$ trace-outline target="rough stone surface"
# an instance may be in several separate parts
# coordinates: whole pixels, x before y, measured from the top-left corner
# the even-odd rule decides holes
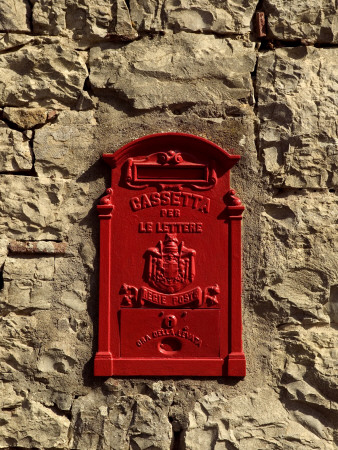
[[[93,141],[93,129],[95,128],[96,122],[92,111],[84,112],[77,112],[63,111],[57,118],[55,122],[37,130],[36,129],[34,142],[35,168],[39,176],[52,176],[58,178],[78,178],[88,166],[90,161],[95,162],[91,150],[95,144]]]
[[[33,165],[33,160],[28,138],[18,131],[8,128],[4,122],[0,121],[0,172],[4,172],[27,171],[31,169]]]
[[[286,0],[263,0],[263,8],[267,15],[269,36],[279,39],[290,41],[300,39],[310,43],[338,43],[338,23],[337,4],[335,0],[309,0],[293,2]]]
[[[80,219],[81,215],[86,213],[82,206],[86,201],[87,186],[76,185],[62,180],[55,181],[44,178],[38,178],[26,176],[17,177],[13,186],[13,179],[11,175],[0,175],[0,197],[2,201],[0,211],[0,227],[1,233],[10,238],[15,238],[19,236],[21,240],[60,240],[67,235],[70,223]]]
[[[330,49],[319,49],[305,46],[293,48],[280,48],[273,52],[267,52],[260,55],[258,63],[257,77],[258,115],[261,121],[259,137],[260,150],[265,164],[265,168],[276,186],[303,188],[321,188],[337,186],[338,150],[338,132],[336,124],[336,117],[338,93],[338,50],[334,48]]]
[[[1,33],[0,31],[0,52],[13,50],[17,49],[21,46],[34,41],[35,38],[32,36],[27,34],[7,33]]]
[[[34,2],[33,13],[33,31],[40,34],[68,36],[76,41],[77,45],[86,46],[95,42],[107,39],[111,36],[117,36],[128,39],[133,39],[137,37],[137,33],[132,26],[127,6],[123,0],[58,0],[54,1],[48,0],[38,0]]]
[[[189,415],[189,426],[185,440],[187,450],[200,450],[208,448],[222,449],[227,448],[250,450],[254,448],[293,449],[335,449],[331,433],[326,432],[319,420],[311,420],[311,416],[304,414],[303,420],[299,420],[297,411],[291,412],[286,409],[284,403],[271,388],[260,388],[247,395],[239,396],[229,401],[219,393],[212,393],[205,396],[197,402]]]
[[[264,211],[262,215],[262,238],[266,245],[262,250],[262,267],[260,275],[262,286],[262,295],[256,305],[261,315],[266,305],[269,316],[275,315],[278,326],[283,327],[292,324],[300,324],[304,326],[317,326],[330,324],[330,316],[332,308],[330,304],[330,289],[337,284],[338,276],[338,269],[335,263],[338,247],[336,241],[338,230],[336,219],[338,212],[337,195],[328,192],[308,193],[300,193],[287,191],[281,193],[272,200],[264,205]]]
[[[80,53],[66,46],[60,41],[51,41],[47,39],[36,39],[34,45],[28,45],[20,48],[15,52],[0,54],[0,105],[5,106],[28,106],[32,107],[45,106],[70,106],[75,105],[83,87],[87,74],[84,56]]]
[[[337,48],[337,17],[333,1],[239,0],[160,0],[3,0],[0,5],[0,433],[0,449],[123,450],[258,450],[332,450],[338,447],[338,392],[337,147]],[[215,378],[93,378],[93,355],[97,349],[99,232],[96,204],[110,182],[110,169],[99,157],[143,135],[174,131],[203,136],[242,158],[232,170],[231,184],[246,207],[243,222],[243,337],[248,369],[245,379]],[[255,10],[266,11],[268,38],[257,38],[252,28]]]
[[[1,433],[0,444],[3,448],[7,447],[16,448],[34,448],[43,446],[45,448],[61,448],[67,445],[68,440],[67,436],[69,425],[69,420],[65,417],[61,417],[49,409],[38,403],[33,401],[25,401],[21,408],[16,408],[14,415],[10,410],[5,412],[2,417],[2,421],[6,423],[6,429]],[[39,428],[35,425],[39,423]]]
[[[44,108],[22,108],[4,107],[4,117],[11,122],[21,129],[26,130],[35,127],[35,126],[44,124],[47,120],[47,110]]]
[[[253,93],[250,72],[254,70],[255,60],[255,52],[252,43],[235,40],[219,39],[214,36],[194,35],[182,32],[176,35],[172,34],[152,39],[148,39],[145,48],[143,40],[131,43],[127,46],[103,44],[92,49],[90,53],[90,82],[96,93],[102,90],[110,91],[124,100],[128,100],[134,108],[142,110],[175,105],[212,104],[250,102]],[[230,64],[235,57],[236,65]]]
[[[190,0],[130,0],[131,18],[138,30],[150,30],[158,31],[167,29],[188,31],[193,32],[212,32],[222,34],[234,33],[241,34],[248,33],[250,30],[251,20],[259,0],[238,1],[234,0],[225,1],[203,0],[194,1]]]
[[[88,448],[117,448],[124,450],[131,448],[145,449],[150,448],[158,450],[169,450],[171,445],[171,427],[168,417],[169,409],[173,400],[175,388],[173,383],[165,384],[159,381],[150,384],[148,394],[140,394],[134,393],[124,395],[119,386],[110,385],[102,392],[93,392],[75,402],[73,406],[74,418],[73,427],[75,434],[71,442],[71,448],[77,449]],[[109,393],[108,389],[112,389],[113,394]]]
[[[52,283],[54,271],[54,262],[53,258],[41,258],[35,261],[28,259],[19,259],[8,257],[5,263],[3,275],[6,282],[0,307],[4,309],[20,311],[30,311],[38,309],[49,309],[52,292]]]
[[[15,32],[19,31],[23,32],[27,32],[31,31],[30,22],[31,9],[29,0],[2,0],[0,4],[0,32]]]

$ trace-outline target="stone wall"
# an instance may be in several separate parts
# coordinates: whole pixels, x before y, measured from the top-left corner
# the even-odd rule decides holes
[[[152,450],[335,449],[338,444],[338,335],[337,194],[338,138],[337,115],[338,89],[338,17],[336,0],[53,0],[2,0],[0,4],[0,265],[1,269],[0,328],[0,448]],[[93,378],[93,357],[97,344],[98,298],[98,223],[95,207],[109,181],[109,171],[99,157],[142,135],[176,130],[202,136],[242,156],[231,181],[246,207],[243,235],[243,303],[244,341],[249,373],[245,379],[211,378],[97,378]],[[265,12],[266,29],[256,26],[256,12]]]

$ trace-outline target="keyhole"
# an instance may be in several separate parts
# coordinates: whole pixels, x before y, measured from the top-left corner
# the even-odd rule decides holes
[[[176,326],[177,322],[177,320],[175,316],[173,315],[169,315],[164,318],[164,322],[163,324],[165,328],[172,328]]]

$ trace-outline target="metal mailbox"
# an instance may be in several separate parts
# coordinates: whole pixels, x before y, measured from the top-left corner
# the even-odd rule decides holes
[[[244,208],[230,186],[230,170],[240,157],[230,154],[210,141],[193,135],[178,133],[165,133],[147,136],[129,143],[113,154],[106,154],[102,156],[111,167],[111,184],[97,206],[100,222],[100,283],[99,306],[99,341],[94,363],[95,376],[127,375],[204,376],[244,376],[246,370],[242,342],[241,299],[241,221]]]

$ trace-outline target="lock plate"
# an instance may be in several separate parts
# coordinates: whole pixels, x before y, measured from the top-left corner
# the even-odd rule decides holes
[[[137,309],[125,309],[121,311],[121,356],[130,357],[128,356],[167,358],[168,357],[202,357],[209,356],[216,357],[220,355],[219,334],[219,310],[181,310]]]

